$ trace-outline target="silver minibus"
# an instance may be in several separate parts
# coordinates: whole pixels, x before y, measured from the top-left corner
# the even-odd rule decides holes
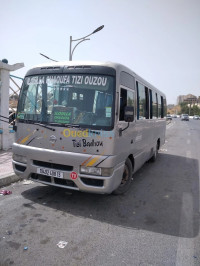
[[[13,145],[13,167],[16,174],[22,177],[41,183],[80,191],[98,193],[111,193],[120,194],[126,192],[130,186],[133,174],[147,161],[155,161],[160,147],[165,143],[166,118],[166,98],[164,94],[128,68],[120,64],[108,62],[71,62],[57,62],[37,66],[29,70],[26,75],[20,92],[16,117],[15,130],[15,141]]]

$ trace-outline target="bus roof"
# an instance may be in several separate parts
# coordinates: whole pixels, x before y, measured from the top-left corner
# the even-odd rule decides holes
[[[129,68],[119,63],[112,62],[90,61],[58,61],[60,62],[55,62],[45,63],[33,66],[31,69],[39,68],[43,69],[45,68],[49,69],[50,68],[61,67],[65,67],[88,66],[101,66],[110,67],[115,69],[120,72],[120,71],[124,71],[134,76],[137,80],[141,82],[148,87],[153,89],[157,91],[162,95],[165,96],[165,94],[161,91],[148,82]]]

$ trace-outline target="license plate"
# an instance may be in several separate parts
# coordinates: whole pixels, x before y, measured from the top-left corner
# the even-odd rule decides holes
[[[58,178],[63,178],[63,172],[57,170],[44,168],[37,168],[37,173],[40,174],[48,176],[50,176]]]

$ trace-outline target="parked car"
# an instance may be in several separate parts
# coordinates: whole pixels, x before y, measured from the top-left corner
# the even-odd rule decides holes
[[[172,120],[172,116],[170,115],[166,115],[166,120]]]
[[[200,119],[199,115],[194,115],[193,118],[195,120],[199,120]]]
[[[181,121],[189,121],[189,115],[187,114],[182,114],[181,117]]]

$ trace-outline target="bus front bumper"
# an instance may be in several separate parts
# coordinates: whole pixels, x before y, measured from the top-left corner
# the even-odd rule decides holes
[[[120,185],[123,173],[124,167],[124,162],[119,163],[113,167],[113,171],[111,176],[106,176],[88,175],[80,173],[80,166],[82,162],[92,155],[86,154],[73,153],[71,152],[55,151],[21,145],[14,143],[12,149],[13,149],[13,153],[26,158],[26,160],[20,162],[14,159],[13,160],[13,168],[16,174],[21,177],[45,184],[50,185],[86,192],[105,194],[111,193]],[[114,156],[109,156],[109,161],[114,164],[115,159]],[[108,163],[106,160],[101,164],[101,167],[107,167]]]

